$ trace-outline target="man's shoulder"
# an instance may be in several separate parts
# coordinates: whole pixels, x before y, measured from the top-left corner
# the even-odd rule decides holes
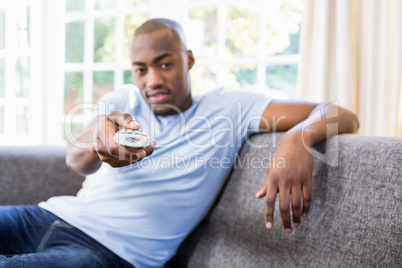
[[[236,95],[239,90],[234,90],[229,88],[223,87],[219,87],[197,96],[203,99],[218,98],[222,98]],[[225,101],[225,99],[222,99],[222,101]]]
[[[217,99],[217,97],[220,101],[219,102],[223,104],[227,103],[231,103],[234,101],[245,101],[248,99],[270,99],[267,95],[261,92],[249,90],[235,89],[228,88],[224,87],[218,87],[204,94],[202,98],[207,99],[213,98],[215,103]]]
[[[205,96],[213,95],[217,95],[232,94],[235,90],[229,88],[223,87],[219,87],[215,88],[211,90],[206,93],[205,92]]]

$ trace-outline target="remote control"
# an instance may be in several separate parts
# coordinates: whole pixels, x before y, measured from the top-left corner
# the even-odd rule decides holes
[[[125,146],[135,148],[143,148],[149,146],[151,143],[151,138],[143,132],[139,130],[126,129],[124,128],[115,133],[114,140],[114,141],[119,144]]]

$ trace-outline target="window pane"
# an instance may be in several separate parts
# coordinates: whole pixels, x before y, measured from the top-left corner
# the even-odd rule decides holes
[[[266,69],[266,82],[268,87],[272,90],[282,91],[282,92],[286,93],[288,97],[294,97],[296,93],[297,85],[297,76],[298,68],[296,64],[291,64],[287,65],[269,65]]]
[[[205,58],[211,58],[217,55],[217,8],[199,8],[197,9],[190,10],[189,18],[193,21],[192,30],[187,32],[187,38],[188,44],[195,54],[196,57]],[[195,26],[197,30],[193,30]]]
[[[17,47],[20,48],[28,48],[30,45],[30,9],[31,8],[27,7],[26,8],[21,10],[21,12],[17,13],[16,29],[17,35]]]
[[[17,116],[16,133],[19,135],[23,134],[26,135],[29,133],[29,107],[25,107],[18,107],[17,108],[16,112]]]
[[[93,102],[96,103],[99,99],[102,96],[109,92],[113,91],[114,73],[113,71],[97,71],[93,73]]]
[[[85,0],[66,0],[66,11],[83,11],[85,8]]]
[[[129,52],[128,54],[129,48],[129,41],[131,37],[134,32],[141,24],[147,20],[148,20],[149,16],[148,14],[135,14],[130,16],[126,16],[125,21],[125,31],[124,50],[124,58],[127,59],[129,58]]]
[[[299,43],[300,35],[300,30],[299,30],[295,33],[289,33],[289,35],[287,37],[288,41],[284,41],[283,44],[283,46],[280,46],[276,51],[272,51],[268,50],[268,54],[269,56],[274,55],[286,55],[299,54],[299,47],[300,41]],[[275,54],[270,54],[270,52],[273,53],[277,53]]]
[[[131,71],[124,71],[124,84],[135,84],[133,79]]]
[[[95,9],[105,9],[116,8],[116,2],[118,1],[112,0],[95,0]]]
[[[243,66],[238,66],[228,65],[224,71],[224,76],[225,86],[234,89],[245,89],[245,90],[254,88],[256,85],[256,78],[257,74],[256,67],[255,65]]]
[[[5,95],[5,60],[1,58],[0,59],[0,98],[3,98]]]
[[[0,10],[0,49],[4,49],[5,47],[5,14],[4,10]]]
[[[192,69],[191,71],[192,89],[192,93],[195,94],[204,93],[209,91],[217,87],[217,81],[216,83],[218,69],[219,69],[217,65],[213,65],[209,66],[196,66],[198,67]]]
[[[5,118],[4,111],[4,107],[0,107],[0,135],[3,135],[4,133],[4,122]]]
[[[115,58],[115,26],[114,28],[115,18],[103,18],[101,19],[95,19],[94,26],[94,62],[114,62]]]
[[[257,74],[255,65],[252,65],[248,66],[235,66],[232,68],[232,72],[235,76],[237,81],[242,89],[249,89],[256,86],[256,78]]]
[[[65,73],[64,92],[64,112],[66,115],[73,106],[83,102],[83,73],[81,72],[67,72],[69,73]],[[77,113],[82,113],[82,110]]]
[[[83,63],[84,39],[84,21],[74,21],[66,24],[65,28],[66,32],[65,39],[65,63]]]
[[[30,61],[29,57],[24,57],[26,58],[19,58],[16,60],[16,64],[15,66],[17,83],[16,84],[16,96],[19,97],[27,97],[31,94],[29,94],[30,88]]]
[[[126,0],[126,7],[132,7],[145,6],[149,6],[149,0]]]
[[[226,55],[231,56],[252,57],[257,55],[258,47],[258,14],[258,9],[257,5],[250,3],[244,3],[228,8],[228,15],[226,35]]]
[[[282,0],[276,2],[276,4],[270,6],[270,7],[267,11],[268,22],[266,30],[267,34],[266,53],[267,56],[278,55],[299,54],[299,48],[300,26],[302,20],[303,5],[302,0]]]

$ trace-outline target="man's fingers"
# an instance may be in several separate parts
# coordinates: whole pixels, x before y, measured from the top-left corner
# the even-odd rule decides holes
[[[154,141],[152,138],[151,143],[151,145],[142,149],[145,151],[146,155],[147,156],[151,155],[156,145],[155,139]]]
[[[141,128],[139,124],[134,119],[130,119],[132,120],[130,121],[124,125],[124,128],[132,129],[137,130]]]
[[[145,157],[152,154],[155,146],[155,141],[152,139],[151,145],[145,148],[131,148],[120,145],[114,141],[114,137],[117,131],[123,128],[134,129],[140,129],[140,125],[136,122],[130,114],[119,112],[121,111],[114,111],[103,119],[96,130],[96,134],[97,144],[96,151],[100,159],[113,167],[120,167],[130,165],[142,160]]]
[[[119,149],[121,153],[119,155],[119,160],[130,160],[130,164],[131,164],[135,163],[152,154],[155,146],[156,146],[156,142],[152,138],[150,146],[143,148],[131,148],[123,146],[118,146],[118,150]]]
[[[119,111],[113,111],[108,117],[109,120],[117,126],[118,126],[118,129],[116,131],[122,128],[135,129],[140,129],[140,125],[133,119],[132,115],[131,115],[127,113],[123,113]]]
[[[106,124],[100,124],[98,128],[97,127],[98,135],[99,139],[102,145],[103,146],[104,146],[109,153],[111,153],[109,148],[111,147],[115,147],[117,145],[114,140],[113,138],[115,134],[116,131],[114,125]]]
[[[286,233],[290,234],[292,229],[291,225],[290,208],[290,189],[285,187],[279,189],[279,205],[283,226],[283,227]]]
[[[302,216],[303,218],[306,217],[310,209],[311,200],[312,192],[312,188],[311,184],[304,184],[302,188],[303,198],[303,203]]]
[[[264,184],[260,190],[260,191],[256,193],[255,197],[259,199],[260,198],[264,197],[266,193],[266,185]]]
[[[269,187],[269,188],[264,191],[266,191],[265,206],[265,224],[267,229],[271,229],[274,223],[274,213],[277,190],[277,187]]]
[[[299,186],[293,186],[291,192],[292,211],[293,219],[293,225],[294,227],[298,227],[300,225],[301,207],[301,187]]]
[[[140,125],[133,119],[132,115],[118,111],[114,111],[105,118],[105,124],[101,125],[99,129],[99,136],[103,136],[102,139],[104,144],[108,149],[109,153],[116,156],[117,154],[119,157],[119,159],[123,159],[126,154],[127,156],[130,152],[122,148],[114,141],[114,137],[117,131],[123,128],[136,129],[140,129]]]

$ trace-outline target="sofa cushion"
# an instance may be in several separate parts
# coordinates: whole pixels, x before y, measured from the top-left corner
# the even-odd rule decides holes
[[[283,230],[277,200],[273,230],[267,230],[264,225],[264,199],[258,200],[253,196],[261,187],[265,177],[267,164],[258,166],[245,164],[244,159],[248,157],[271,158],[283,134],[271,133],[253,136],[250,140],[254,145],[268,143],[269,147],[261,148],[248,145],[244,146],[232,174],[213,209],[205,219],[183,243],[172,262],[173,267],[378,267],[399,267],[402,262],[402,152],[401,139],[391,138],[365,137],[356,135],[342,135],[334,137],[316,146],[322,157],[315,157],[313,177],[313,198],[309,215],[298,228],[294,228],[290,235],[285,234]]]

